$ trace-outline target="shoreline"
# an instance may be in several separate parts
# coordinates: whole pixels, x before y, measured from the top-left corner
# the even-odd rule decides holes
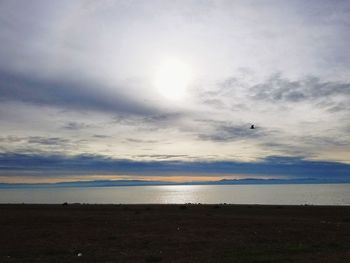
[[[255,203],[257,204],[241,203],[72,203],[68,202],[60,203],[26,203],[0,203],[0,209],[2,205],[3,206],[21,206],[19,207],[28,206],[66,206],[64,205],[71,206],[87,206],[85,207],[92,206],[133,206],[137,207],[148,206],[181,206],[183,205],[191,207],[198,206],[209,207],[213,206],[232,207],[284,207],[288,208],[295,207],[316,207],[333,208],[350,207],[350,204],[325,205],[315,204],[261,204]]]

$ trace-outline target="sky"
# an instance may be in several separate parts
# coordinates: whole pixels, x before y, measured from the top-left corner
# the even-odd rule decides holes
[[[108,0],[92,1],[36,1],[0,0],[0,182],[45,182],[105,179],[152,179],[157,178],[183,181],[230,178],[324,178],[336,180],[350,180],[350,49],[350,1],[303,0],[179,1],[112,1]]]

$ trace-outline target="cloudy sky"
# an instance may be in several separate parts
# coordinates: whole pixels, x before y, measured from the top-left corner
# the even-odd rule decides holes
[[[103,1],[34,1],[1,0],[0,7],[0,182],[50,181],[105,178],[152,178],[156,176],[177,176],[182,179],[203,178],[281,177],[350,178],[350,1],[304,1],[300,0],[228,1]],[[252,123],[257,129],[249,129]]]

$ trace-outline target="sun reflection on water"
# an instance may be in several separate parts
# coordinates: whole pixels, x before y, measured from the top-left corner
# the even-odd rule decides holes
[[[161,192],[161,193],[158,197],[159,202],[162,203],[174,204],[183,203],[191,203],[189,202],[195,203],[198,199],[198,194],[197,194],[200,187],[201,186],[191,185],[174,185],[170,186],[159,186],[161,187],[156,186]]]

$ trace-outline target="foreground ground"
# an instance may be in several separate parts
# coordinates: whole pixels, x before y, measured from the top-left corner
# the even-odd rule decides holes
[[[0,262],[236,262],[345,262],[350,262],[350,207],[284,206],[212,205],[0,205]]]

